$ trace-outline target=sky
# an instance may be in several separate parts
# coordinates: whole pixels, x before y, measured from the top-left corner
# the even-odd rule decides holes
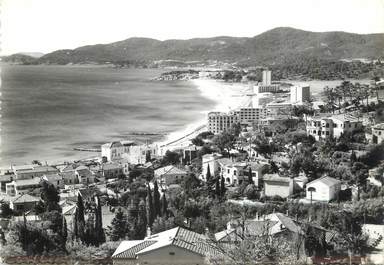
[[[251,37],[276,27],[286,26],[311,31],[342,31],[358,33],[384,33],[384,0],[229,0],[72,0],[0,0],[1,39],[0,54],[5,55],[20,52],[38,52],[47,53],[59,49],[72,49],[80,46],[112,42],[126,39],[130,37],[148,37],[161,40],[170,39],[186,39],[198,37],[228,36]]]

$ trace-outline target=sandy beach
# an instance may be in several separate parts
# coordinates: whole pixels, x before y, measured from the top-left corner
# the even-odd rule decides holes
[[[204,118],[201,119],[188,125],[182,130],[170,133],[164,141],[156,143],[160,146],[166,145],[171,149],[173,147],[186,145],[189,139],[194,138],[200,131],[206,131],[206,128],[201,128],[207,124],[207,114],[212,111],[228,112],[244,105],[246,98],[242,94],[250,91],[250,87],[248,84],[234,83],[225,83],[227,82],[208,79],[196,79],[188,81],[193,83],[200,92],[202,96],[208,98],[216,103],[211,110],[202,112]]]

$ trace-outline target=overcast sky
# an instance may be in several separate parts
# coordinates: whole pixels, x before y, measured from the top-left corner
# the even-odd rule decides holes
[[[359,33],[373,33],[384,32],[384,0],[229,0],[73,0],[1,0],[1,55],[19,52],[41,52],[45,53],[60,49],[70,49],[89,44],[106,43],[122,40],[131,37],[149,37],[162,40],[167,39],[185,39],[197,37],[208,37],[224,35],[231,36],[254,36],[275,27],[288,26],[311,31],[343,31]]]

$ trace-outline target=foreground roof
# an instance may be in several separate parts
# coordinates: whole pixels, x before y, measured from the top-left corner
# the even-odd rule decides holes
[[[27,194],[23,194],[19,196],[12,200],[13,203],[17,203],[34,202],[39,202],[40,200],[40,198]]]
[[[176,227],[154,235],[147,237],[143,240],[123,241],[116,250],[112,257],[116,259],[122,258],[127,259],[136,259],[139,255],[153,251],[164,247],[173,245],[187,250],[203,256],[214,251],[213,249],[206,241],[208,238],[204,235],[199,234],[194,232],[180,227]]]

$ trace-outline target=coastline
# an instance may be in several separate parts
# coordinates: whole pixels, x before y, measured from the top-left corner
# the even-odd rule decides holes
[[[159,142],[155,142],[157,145],[164,148],[164,152],[160,151],[163,153],[167,150],[166,147],[172,150],[172,146],[182,146],[191,139],[204,130],[202,127],[207,125],[207,113],[214,111],[226,112],[235,109],[241,105],[245,98],[236,96],[242,93],[249,87],[247,84],[235,83],[226,83],[223,81],[208,79],[192,79],[187,82],[192,82],[195,87],[200,91],[200,95],[214,102],[212,109],[206,111],[202,111],[203,118],[187,125],[182,129],[171,133],[167,135],[165,140]]]

